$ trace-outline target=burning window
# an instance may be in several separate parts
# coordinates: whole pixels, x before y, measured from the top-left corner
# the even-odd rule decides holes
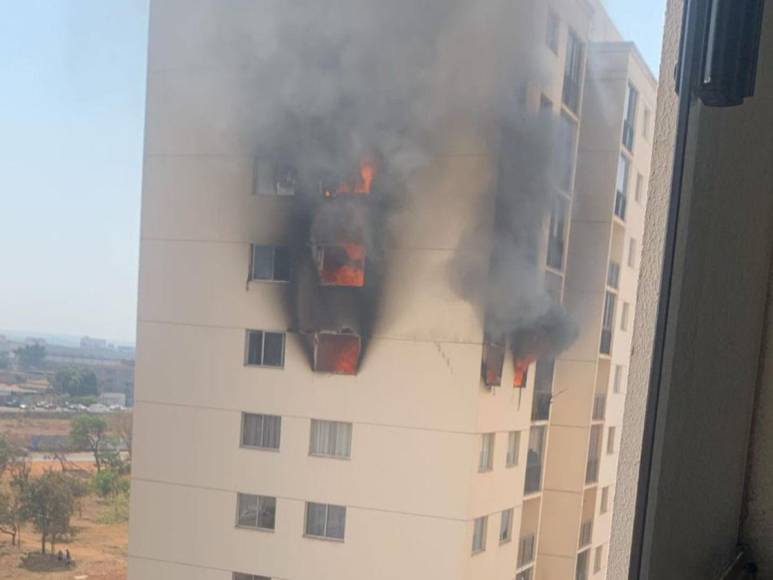
[[[482,377],[486,386],[492,387],[501,385],[503,367],[505,356],[505,346],[504,341],[486,340],[483,348],[482,371]]]
[[[314,371],[319,372],[350,375],[357,374],[361,351],[361,339],[358,335],[350,333],[317,332],[314,338]]]
[[[285,282],[289,281],[290,260],[288,250],[282,247],[266,246],[253,246],[251,257],[250,279],[255,280],[274,281]]]
[[[364,286],[365,270],[365,247],[360,244],[348,243],[350,244],[321,245],[316,247],[316,260],[321,283],[326,286],[337,286],[360,287]]]
[[[529,367],[535,360],[535,358],[530,356],[523,356],[519,357],[514,357],[514,364],[513,387],[518,388],[526,388]]]
[[[358,174],[342,181],[337,184],[325,183],[321,187],[323,195],[328,198],[335,197],[339,195],[366,195],[371,193],[373,182],[375,175],[375,168],[374,164],[367,162],[361,162]]]
[[[274,332],[267,332],[259,330],[249,330],[247,333],[247,341],[246,364],[252,366],[283,367],[284,363],[284,359],[285,337],[284,333]]]

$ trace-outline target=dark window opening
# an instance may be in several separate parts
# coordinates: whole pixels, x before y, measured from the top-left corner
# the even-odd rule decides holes
[[[363,287],[365,280],[365,249],[362,244],[347,244],[316,246],[316,259],[321,285],[328,286]]]
[[[570,29],[568,37],[564,76],[563,95],[563,102],[574,114],[578,113],[580,100],[581,88],[581,81],[584,51],[584,47],[582,42],[574,31]]]
[[[349,375],[355,375],[358,371],[361,349],[361,339],[358,335],[346,333],[318,332],[314,338],[314,370],[318,372]]]
[[[252,250],[250,280],[257,280],[274,281],[285,282],[289,281],[290,266],[289,265],[290,260],[287,248],[270,246],[253,246]]]
[[[502,379],[503,367],[506,353],[504,340],[500,340],[486,339],[483,346],[482,369],[482,377],[486,386],[492,387],[501,385]]]

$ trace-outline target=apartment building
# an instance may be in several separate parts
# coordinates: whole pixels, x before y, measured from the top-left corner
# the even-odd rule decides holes
[[[559,172],[552,210],[546,217],[536,258],[544,265],[545,288],[579,323],[579,338],[558,357],[526,364],[486,338],[484,305],[464,298],[448,275],[474,217],[496,213],[488,194],[499,178],[489,145],[467,118],[443,127],[435,155],[419,170],[399,210],[389,217],[399,232],[368,334],[348,315],[329,323],[328,314],[368,289],[371,256],[364,244],[314,239],[313,259],[300,267],[286,238],[299,197],[294,179],[255,152],[260,81],[244,63],[244,44],[261,47],[261,2],[151,1],[129,571],[130,580],[197,578],[211,580],[414,578],[510,580],[600,578],[604,575],[616,462],[614,440],[619,436],[649,158],[647,110],[654,111],[654,84],[633,47],[599,29],[599,7],[582,0],[523,3],[520,24],[548,73],[524,82],[523,105],[534,114],[553,114],[559,129]],[[374,167],[365,163],[352,181],[320,185],[314,210],[327,215],[344,206],[357,224],[373,209],[350,196],[370,196]],[[300,268],[319,285],[313,298],[324,306],[307,317],[304,281],[292,281]],[[618,180],[618,167],[628,167],[628,178]]]

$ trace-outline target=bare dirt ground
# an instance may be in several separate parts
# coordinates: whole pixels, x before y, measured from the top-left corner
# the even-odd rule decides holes
[[[22,554],[40,551],[40,537],[29,525],[22,531],[22,545],[20,549],[10,546],[10,536],[0,536],[0,580],[125,580],[127,571],[128,522],[106,524],[99,522],[100,515],[108,512],[110,507],[92,495],[82,499],[82,514],[76,513],[72,523],[77,530],[72,542],[57,545],[57,550],[69,549],[75,565],[66,570],[55,560],[49,563],[45,571],[29,570],[20,566]],[[58,469],[58,462],[44,462],[33,462],[33,474],[37,474],[48,468]],[[90,470],[93,466],[87,462],[79,466]]]
[[[32,436],[60,436],[64,437],[68,435],[70,430],[70,419],[66,418],[51,418],[29,417],[20,413],[15,415],[11,414],[6,414],[0,417],[0,433],[6,434],[15,443],[25,447],[29,446]]]

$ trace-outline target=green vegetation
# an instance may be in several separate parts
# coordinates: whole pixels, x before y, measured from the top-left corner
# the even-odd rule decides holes
[[[41,553],[46,554],[46,540],[50,542],[52,554],[54,552],[57,540],[72,534],[70,522],[75,506],[75,497],[73,493],[73,486],[67,476],[59,472],[53,471],[48,471],[38,478],[29,480],[23,493],[22,498],[23,511],[25,518],[32,522],[37,530],[41,535]]]
[[[108,441],[108,434],[107,423],[105,419],[99,416],[93,415],[79,415],[71,420],[70,438],[74,446],[81,449],[88,449],[93,453],[95,460],[95,464],[98,472],[102,471],[102,464],[104,457],[105,447]]]
[[[92,370],[77,368],[72,368],[58,370],[52,380],[52,386],[56,392],[69,395],[72,397],[83,397],[96,396],[98,393],[98,383],[96,375]]]
[[[43,345],[34,344],[17,348],[14,352],[19,366],[26,370],[38,368],[42,367],[47,353],[46,349]]]

